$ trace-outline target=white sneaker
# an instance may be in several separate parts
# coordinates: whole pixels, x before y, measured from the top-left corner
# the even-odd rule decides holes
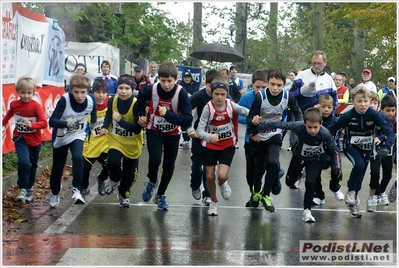
[[[19,192],[16,198],[16,201],[19,202],[25,203],[26,196],[27,194],[27,190],[23,188],[22,187],[19,191]]]
[[[344,200],[345,196],[344,198],[344,195],[341,190],[337,190],[339,191],[334,192],[334,197],[335,195],[336,200],[340,201]]]
[[[325,203],[325,199],[321,199],[316,197],[313,198],[313,203],[316,205],[324,205]]]
[[[305,209],[303,212],[303,217],[302,219],[304,222],[311,223],[315,222],[315,218],[312,215],[310,210],[309,209]]]
[[[385,193],[381,193],[380,196],[379,201],[382,205],[387,206],[389,205],[389,202],[387,194],[384,192]]]
[[[52,192],[49,197],[49,206],[52,208],[54,208],[58,206],[60,202],[59,196],[58,195],[54,195]]]
[[[299,189],[299,186],[301,182],[301,178],[299,179],[294,183],[294,187],[297,189]]]
[[[207,214],[210,216],[218,216],[218,202],[215,202],[211,201]]]
[[[366,202],[366,208],[367,212],[374,212],[376,211],[377,203],[377,198],[379,198],[375,195],[371,196],[369,196]]]
[[[291,147],[290,145],[287,149],[287,151],[291,151]]]
[[[220,186],[222,197],[226,200],[230,199],[232,192],[230,187],[227,182],[227,181],[221,185]]]
[[[351,190],[353,191],[348,191],[345,197],[345,204],[348,205],[355,205],[356,203],[356,195],[355,191]]]
[[[78,189],[74,187],[72,190],[73,193],[72,198],[76,205],[77,204],[85,204],[86,202],[82,195],[81,194],[80,190],[78,190]]]
[[[211,202],[212,202],[210,197],[204,197],[203,200],[204,205],[209,206]]]

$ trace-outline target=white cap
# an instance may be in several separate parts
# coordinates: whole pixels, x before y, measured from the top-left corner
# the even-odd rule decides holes
[[[393,80],[393,82],[397,82],[396,81],[394,77],[390,77],[389,76],[388,81]]]

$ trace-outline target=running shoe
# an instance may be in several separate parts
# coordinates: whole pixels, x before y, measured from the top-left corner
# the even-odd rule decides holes
[[[261,198],[261,201],[263,205],[265,210],[271,212],[271,213],[275,212],[275,208],[272,203],[273,198],[267,195],[266,195]]]
[[[52,208],[54,208],[58,206],[60,202],[60,199],[58,195],[54,195],[53,193],[50,193],[49,200],[49,206]]]
[[[302,219],[304,222],[311,223],[315,222],[315,218],[312,215],[310,210],[309,209],[305,209],[303,212],[303,216]]]
[[[366,202],[366,208],[367,212],[374,212],[376,211],[377,203],[377,196],[375,195],[371,196],[369,196]]]
[[[158,205],[158,204],[160,200],[160,195],[155,195],[153,199],[152,199],[155,204]]]
[[[215,202],[211,201],[210,205],[209,203],[209,208],[207,214],[210,216],[218,216],[218,202]]]
[[[124,207],[129,208],[130,206],[130,200],[128,198],[124,198],[121,194],[118,194],[118,199],[120,203],[119,202],[120,206],[120,207]]]
[[[389,202],[387,194],[384,192],[385,193],[381,193],[379,197],[379,201],[382,205],[387,206],[389,205]]]
[[[355,205],[356,203],[356,195],[355,191],[351,190],[353,191],[348,191],[345,197],[345,204],[348,205]]]
[[[19,191],[19,192],[16,198],[16,201],[19,202],[25,203],[26,196],[27,194],[27,190],[23,188],[22,187]]]
[[[112,181],[109,177],[104,183],[104,188],[105,194],[109,195],[113,193],[115,190],[117,186],[118,182],[116,182]]]
[[[225,200],[229,200],[231,196],[232,192],[230,187],[227,182],[226,180],[222,185],[220,185],[221,194],[222,196]]]
[[[279,177],[275,182],[272,188],[272,190],[271,190],[273,195],[277,195],[281,193],[282,187],[280,179],[282,177]]]
[[[85,188],[87,189],[83,189],[81,193],[84,197],[85,196],[89,194],[90,192],[90,188]]]
[[[72,187],[72,194],[73,192],[72,198],[75,204],[85,204],[86,202],[82,195],[81,194],[80,190],[74,187],[73,189]]]
[[[325,199],[317,198],[319,197],[314,197],[313,200],[313,204],[318,205],[316,206],[323,205],[325,204]]]
[[[388,194],[388,198],[389,202],[393,203],[394,202],[396,201],[396,184],[397,182],[396,179],[392,186]]]
[[[252,190],[252,191],[250,199],[251,207],[258,207],[259,205],[259,203],[262,197],[262,188],[258,191],[260,192],[255,192],[254,187],[253,185]]]
[[[334,196],[336,199],[336,200],[340,201],[344,200],[345,197],[341,190],[337,190],[339,191],[334,192]]]
[[[154,191],[154,190],[156,186],[154,183],[150,182],[146,182],[145,184],[146,188],[143,192],[142,194],[142,198],[144,202],[148,202],[152,199]]]
[[[166,197],[165,195],[161,195],[159,198],[158,206],[158,210],[162,210],[166,211],[170,208],[169,207],[166,201]]]
[[[201,198],[201,190],[199,189],[192,191],[192,196],[195,198],[193,199],[200,200]]]
[[[97,177],[98,187],[98,192],[101,196],[105,195],[105,181],[101,181],[99,178],[100,177]]]
[[[351,217],[356,218],[361,218],[362,215],[359,209],[360,201],[360,199],[359,198],[355,198],[355,204],[351,205],[348,205],[348,206],[350,213]]]
[[[34,192],[33,186],[31,189],[27,189],[27,193],[25,199],[25,201],[29,203],[29,202],[33,202],[33,190]]]
[[[209,206],[211,202],[212,202],[210,197],[206,196],[204,198],[203,196],[203,201],[204,205]]]

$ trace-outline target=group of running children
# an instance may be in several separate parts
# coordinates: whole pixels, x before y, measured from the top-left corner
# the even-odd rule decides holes
[[[177,84],[178,74],[176,66],[170,62],[163,62],[158,69],[159,81],[137,92],[135,83],[129,74],[118,77],[116,95],[108,95],[108,85],[105,80],[95,79],[92,85],[90,79],[83,75],[77,74],[70,79],[70,91],[61,97],[48,123],[53,129],[53,163],[50,180],[49,207],[54,208],[60,204],[61,179],[69,149],[72,156],[72,197],[75,204],[86,203],[84,196],[89,194],[89,177],[92,166],[97,160],[103,167],[97,178],[99,195],[112,194],[116,189],[120,207],[130,207],[130,189],[137,179],[139,158],[142,152],[144,131],[149,155],[147,178],[142,196],[144,202],[152,200],[160,210],[169,210],[165,193],[174,173],[175,161],[178,153],[181,128],[186,128],[192,142],[192,174],[191,185],[194,198],[200,200],[201,170],[205,170],[204,187],[209,194],[203,198],[209,206],[208,215],[218,216],[217,181],[223,198],[228,200],[232,193],[227,181],[238,138],[238,123],[247,124],[245,139],[246,177],[251,195],[246,207],[258,207],[260,203],[266,211],[275,212],[271,194],[277,195],[281,192],[279,155],[282,143],[282,130],[289,130],[296,134],[296,143],[292,149],[292,156],[286,176],[286,185],[292,187],[301,175],[302,169],[306,169],[303,222],[316,222],[311,213],[312,206],[324,204],[325,196],[320,182],[323,169],[331,168],[330,189],[338,200],[344,200],[352,217],[361,218],[358,195],[369,161],[371,170],[370,188],[366,211],[375,212],[378,202],[388,206],[386,190],[392,175],[394,148],[396,137],[396,98],[387,94],[380,102],[378,95],[370,92],[364,86],[358,86],[351,91],[351,102],[354,108],[337,118],[333,115],[334,105],[333,98],[327,94],[319,96],[318,104],[302,113],[294,97],[285,89],[286,75],[281,69],[257,70],[252,75],[253,90],[246,92],[237,104],[229,98],[229,83],[215,70],[208,70],[206,74],[206,86],[189,97],[185,89]],[[24,76],[17,81],[16,90],[20,98],[11,103],[9,110],[3,119],[3,126],[15,115],[16,126],[13,134],[18,160],[18,185],[20,189],[16,199],[20,202],[33,202],[35,178],[41,144],[41,129],[47,127],[47,121],[39,104],[32,99],[37,86],[32,78]],[[342,170],[339,139],[343,131],[343,151],[353,165],[347,184],[348,190],[345,197],[341,191]],[[284,122],[288,108],[295,115],[295,122]],[[391,203],[396,200],[396,180],[390,192]],[[158,171],[162,161],[162,175],[158,180]],[[380,182],[380,165],[383,172]]]

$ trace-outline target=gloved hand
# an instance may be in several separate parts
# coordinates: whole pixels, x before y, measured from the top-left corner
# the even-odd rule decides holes
[[[271,125],[270,124],[266,122],[264,122],[260,123],[257,127],[257,129],[259,132],[269,129],[273,128],[269,126]]]
[[[342,170],[339,168],[333,168],[331,171],[331,177],[339,181],[343,180],[342,179]]]
[[[73,117],[71,118],[69,118],[65,121],[67,121],[67,126],[70,127],[76,124],[79,120],[77,118]]]
[[[383,159],[386,158],[390,152],[390,147],[386,146],[382,146],[380,149],[378,154],[382,160]]]

